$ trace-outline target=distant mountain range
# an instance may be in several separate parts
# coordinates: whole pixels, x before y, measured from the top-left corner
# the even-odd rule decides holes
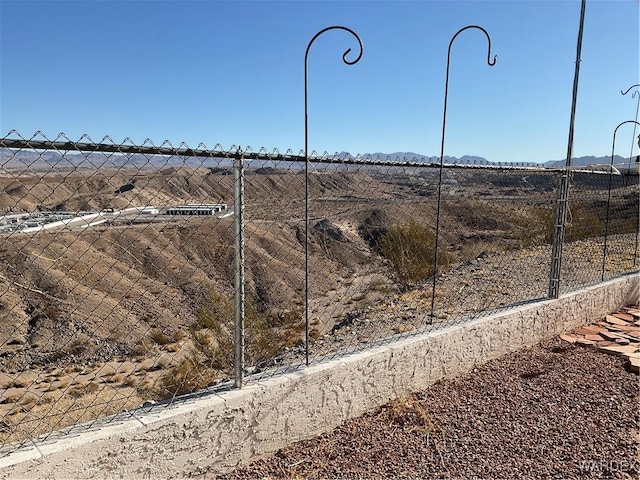
[[[431,157],[413,152],[402,152],[384,153],[376,152],[378,153],[361,154],[360,157],[375,159],[383,159],[402,160],[428,163],[439,162],[439,156],[431,156]],[[443,159],[445,163],[469,164],[488,165],[493,163],[482,157],[466,155],[459,158],[445,155]],[[337,155],[340,158],[355,158],[353,155],[347,152],[342,152]]]
[[[572,165],[577,166],[600,165],[611,165],[611,156],[604,157],[584,156],[583,157],[573,158],[572,161]],[[622,157],[614,154],[613,161],[614,166],[629,166],[629,158]],[[557,160],[553,161],[549,161],[544,163],[545,166],[550,166],[552,167],[565,165],[566,160]],[[635,158],[632,158],[632,164],[635,164]]]
[[[428,156],[412,152],[395,152],[390,154],[378,153],[374,153],[365,155],[361,155],[361,157],[376,159],[384,159],[388,158],[393,159],[430,163],[434,162],[439,163],[439,156]],[[483,157],[467,155],[458,158],[444,155],[444,162],[450,164],[475,165],[501,165],[502,163],[490,161]],[[575,167],[586,167],[592,165],[611,165],[611,156],[596,157],[594,156],[572,157],[572,165]],[[505,165],[512,164],[520,166],[543,167],[560,167],[565,165],[566,160],[550,160],[543,162],[519,162],[516,160],[513,162],[504,162]],[[613,165],[619,168],[628,168],[629,164],[629,158],[622,157],[616,154],[613,159]],[[353,158],[353,156],[346,152],[340,152],[340,158]],[[632,169],[635,169],[635,157],[632,160]]]
[[[376,159],[393,159],[422,162],[428,163],[433,162],[439,162],[439,156],[428,156],[413,152],[394,152],[392,153],[375,153],[360,155],[360,157]],[[444,162],[448,163],[478,165],[498,165],[502,163],[490,161],[483,157],[470,155],[465,155],[461,157],[454,157],[444,155]],[[594,156],[572,157],[572,165],[578,167],[584,167],[590,165],[609,165],[611,162],[611,156],[596,157]],[[513,163],[518,165],[544,167],[554,167],[565,166],[566,160],[550,160],[543,162],[519,162],[515,159],[514,162],[503,162],[508,164]],[[616,155],[614,157],[614,165],[628,165],[630,159]],[[356,158],[347,152],[341,152],[337,157],[344,158]]]
[[[64,155],[56,151],[46,151],[42,152],[26,150],[15,152],[5,148],[0,148],[0,168],[8,168],[27,165],[32,168],[65,167],[77,167],[88,163],[97,168],[120,167],[174,167],[182,165],[196,166],[214,163],[219,164],[229,164],[229,159],[176,156],[170,157],[159,155],[99,153],[83,153],[69,152]],[[413,152],[394,152],[392,153],[374,153],[358,155],[358,158],[377,160],[392,160],[429,163],[439,163],[439,156],[428,156]],[[492,162],[483,157],[468,155],[460,157],[444,156],[444,163],[463,165],[499,165],[502,163]],[[608,165],[612,162],[610,156],[597,157],[593,156],[584,156],[571,159],[574,167],[585,167],[589,165]],[[559,167],[565,165],[565,160],[551,160],[539,163],[527,162],[518,162],[515,158],[513,162],[503,162],[507,165],[512,164],[520,166],[553,167]],[[615,155],[613,164],[619,168],[628,167],[630,159]],[[340,159],[355,159],[355,156],[347,152],[341,152],[329,157]],[[636,169],[635,158],[632,163],[632,169]]]

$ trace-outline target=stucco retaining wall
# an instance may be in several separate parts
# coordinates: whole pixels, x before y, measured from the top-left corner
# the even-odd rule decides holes
[[[591,322],[626,305],[638,302],[640,295],[640,276],[635,274],[564,295],[558,299],[530,304],[464,323],[402,339],[358,353],[250,384],[242,389],[208,394],[161,409],[139,410],[135,414],[76,435],[35,442],[0,457],[0,478],[176,478],[227,471],[298,440],[306,439],[333,428],[348,418],[360,415],[397,397],[422,389],[440,379],[455,376],[487,361]]]

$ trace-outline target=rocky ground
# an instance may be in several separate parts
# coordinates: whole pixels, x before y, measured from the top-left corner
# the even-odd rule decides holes
[[[438,277],[436,287],[436,298],[433,318],[430,314],[433,283],[428,283],[395,295],[385,295],[363,307],[351,310],[337,318],[330,331],[320,337],[311,339],[308,358],[313,359],[338,352],[364,348],[372,342],[399,334],[408,335],[443,322],[459,322],[465,319],[485,315],[491,311],[522,302],[546,298],[548,294],[551,246],[536,246],[525,249],[499,252],[480,251],[476,258],[456,266]],[[590,239],[565,245],[562,273],[561,292],[571,291],[600,282],[602,277],[602,239]],[[632,246],[636,236],[630,235],[618,235],[611,241],[608,249],[605,280],[633,269],[634,253]],[[290,349],[272,362],[265,362],[263,375],[268,375],[274,365],[281,367],[304,361],[304,345],[299,345]],[[340,297],[347,297],[355,293],[347,291],[339,291]],[[325,308],[329,311],[332,307],[328,304]],[[367,289],[373,290],[370,284]]]
[[[311,339],[309,356],[312,361],[327,356],[340,355],[345,351],[365,348],[373,342],[399,334],[407,335],[429,326],[429,322],[459,321],[466,316],[481,315],[490,310],[546,295],[549,265],[549,246],[539,246],[521,250],[502,252],[479,252],[475,258],[452,268],[438,279],[434,318],[430,316],[432,285],[428,284],[400,293],[390,294],[385,283],[377,281],[375,274],[356,276],[350,285],[339,286],[321,307],[330,312],[348,312],[337,316],[335,324],[324,334]],[[76,363],[63,367],[52,366],[0,373],[0,442],[5,444],[48,433],[55,429],[133,408],[147,401],[157,399],[158,379],[171,370],[188,351],[190,342],[181,337],[161,345],[150,342],[149,349],[139,357],[117,357],[84,365]],[[602,261],[597,258],[603,248],[598,239],[571,243],[566,246],[562,285],[568,289],[600,281]],[[291,366],[301,364],[305,359],[304,345],[299,343],[271,361],[249,366],[248,373],[256,374],[248,380],[271,375]],[[630,269],[634,251],[627,245],[635,239],[628,234],[611,243],[625,245],[622,249],[611,248],[608,257],[608,276]],[[360,306],[349,301],[364,293],[369,296],[360,300]]]
[[[440,382],[423,391],[388,404],[365,416],[348,421],[331,432],[279,451],[275,455],[219,478],[232,479],[294,479],[483,478],[609,478],[636,479],[640,473],[639,401],[640,395],[638,376],[628,371],[622,358],[600,352],[593,348],[576,346],[555,338],[539,345],[490,362],[458,378]]]

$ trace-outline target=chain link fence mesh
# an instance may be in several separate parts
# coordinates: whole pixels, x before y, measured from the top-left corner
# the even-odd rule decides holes
[[[158,402],[164,404],[211,387],[231,385],[237,360],[234,351],[237,254],[234,162],[243,162],[244,371],[246,382],[447,324],[458,323],[490,312],[548,296],[558,171],[530,168],[448,165],[384,158],[310,156],[307,179],[301,154],[215,148],[113,142],[108,137],[97,143],[85,136],[75,143],[63,135],[51,141],[39,134],[27,140],[12,131],[0,144],[0,444],[7,445]],[[574,171],[569,194],[570,215],[565,237],[561,283],[564,292],[638,270],[638,177]],[[435,267],[436,234],[438,238],[437,273]]]
[[[637,248],[639,191],[638,176],[619,175],[603,172],[586,173],[574,172],[571,177],[569,196],[569,207],[563,252],[561,278],[561,292],[567,292],[613,278],[621,274],[638,269],[638,252]]]
[[[2,398],[2,420],[0,436],[3,444],[33,437],[61,428],[196,390],[226,377],[226,358],[218,354],[206,359],[198,347],[209,348],[206,325],[209,305],[218,298],[232,297],[233,229],[229,201],[233,199],[232,177],[213,174],[230,163],[222,151],[212,151],[209,159],[177,155],[123,154],[130,145],[114,145],[115,152],[80,152],[72,150],[33,150],[28,147],[2,150],[2,178],[0,253]],[[221,351],[227,324],[217,326]],[[54,142],[69,142],[63,136]],[[45,140],[39,136],[30,141]]]
[[[472,317],[507,306],[546,297],[547,293],[550,266],[552,226],[555,198],[555,173],[536,170],[490,169],[451,169],[444,176],[442,202],[442,272],[436,287],[437,318],[448,320],[464,317]]]

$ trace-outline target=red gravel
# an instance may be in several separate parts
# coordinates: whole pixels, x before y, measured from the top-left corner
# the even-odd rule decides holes
[[[236,479],[257,478],[334,479],[447,478],[469,479],[474,478],[640,478],[639,413],[639,377],[625,369],[625,360],[589,348],[579,347],[555,339],[488,363],[459,378],[440,382],[408,398],[397,400],[365,416],[348,421],[331,432],[279,451],[275,455],[218,478]]]

